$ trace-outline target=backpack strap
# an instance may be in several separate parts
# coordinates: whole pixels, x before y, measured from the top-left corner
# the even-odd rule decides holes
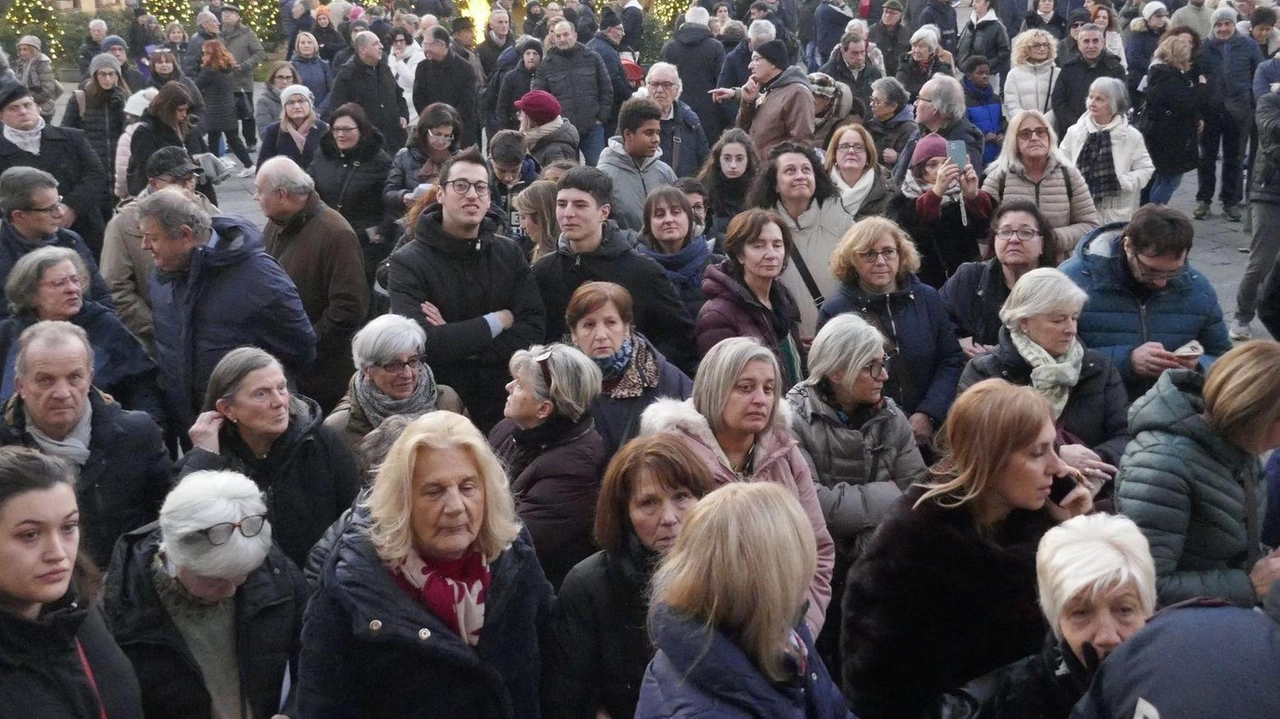
[[[86,110],[86,91],[78,89],[74,91],[74,96],[82,119],[84,117]]]
[[[1065,164],[1061,164],[1059,169],[1063,177],[1067,192],[1069,208],[1073,201],[1074,190],[1068,170]]]

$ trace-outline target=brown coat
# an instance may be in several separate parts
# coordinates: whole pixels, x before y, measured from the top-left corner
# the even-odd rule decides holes
[[[352,376],[348,391],[335,408],[324,420],[323,425],[339,432],[347,444],[358,457],[362,457],[361,446],[364,437],[375,428],[359,403],[354,400],[354,391],[351,387],[356,377]],[[469,413],[456,391],[445,385],[437,385],[438,396],[437,403],[437,410],[454,412],[470,418]]]
[[[302,210],[283,224],[273,220],[268,222],[264,235],[266,252],[278,260],[296,286],[304,309],[317,334],[317,361],[297,379],[300,391],[318,402],[325,411],[332,408],[342,396],[354,368],[350,356],[351,337],[363,323],[369,310],[370,296],[365,277],[362,249],[354,231],[341,214],[326,206],[313,191]]]
[[[773,146],[781,142],[790,141],[808,145],[814,145],[815,113],[813,95],[806,76],[797,68],[789,67],[773,80],[768,90],[755,102],[742,101],[737,118],[738,127],[748,132],[761,157],[766,157]]]

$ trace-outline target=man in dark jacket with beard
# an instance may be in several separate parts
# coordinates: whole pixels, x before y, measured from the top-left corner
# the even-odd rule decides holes
[[[171,432],[184,439],[203,403],[205,390],[213,369],[226,353],[240,346],[253,345],[273,354],[294,377],[314,361],[316,337],[293,283],[278,263],[264,251],[262,236],[254,225],[238,216],[209,216],[187,195],[175,187],[154,192],[137,204],[144,246],[156,260],[151,280],[157,363],[160,368]]]
[[[685,13],[685,22],[675,33],[673,39],[665,44],[661,54],[662,60],[676,66],[683,89],[680,97],[702,120],[702,128],[709,142],[713,142],[718,139],[723,129],[720,112],[711,97],[710,91],[716,88],[721,69],[725,61],[724,45],[711,35],[708,25],[708,13],[704,8],[695,7]]]
[[[514,352],[543,340],[545,333],[544,307],[537,286],[520,247],[512,239],[496,234],[498,219],[487,215],[493,190],[488,166],[478,150],[471,149],[446,161],[440,169],[438,204],[429,206],[419,218],[414,239],[392,254],[388,281],[392,312],[420,321],[427,333],[426,356],[438,382],[454,388],[467,406],[478,428],[486,432],[503,417],[509,361]]]
[[[612,88],[612,98],[609,118],[605,121],[606,135],[613,134],[621,104],[630,97],[632,89],[621,63],[621,56],[623,31],[621,20],[612,10],[606,9],[600,28],[586,44],[587,48],[599,55],[608,71]]]
[[[353,41],[354,57],[337,71],[333,87],[320,108],[320,113],[326,117],[331,110],[349,102],[355,102],[364,109],[371,124],[381,132],[392,152],[404,146],[407,137],[408,109],[403,94],[383,56],[383,46],[376,34],[366,31],[358,34]],[[474,113],[470,119],[474,121]]]
[[[547,37],[553,46],[547,50],[542,63],[537,68],[531,89],[546,90],[556,97],[562,108],[562,116],[578,130],[581,150],[587,165],[595,165],[605,145],[606,127],[613,109],[613,89],[608,70],[599,54],[578,42],[574,25],[567,21],[559,21],[553,25]]]
[[[450,49],[451,37],[448,30],[439,26],[432,28],[424,39],[423,51],[426,59],[417,66],[413,89],[413,102],[417,112],[421,113],[427,105],[437,102],[443,102],[453,107],[461,116],[463,129],[458,147],[466,147],[478,144],[480,125],[478,113],[479,96],[476,83],[459,81],[475,72],[469,63]]]
[[[1089,88],[1093,81],[1101,77],[1112,77],[1124,81],[1125,71],[1119,59],[1104,48],[1103,28],[1090,22],[1077,31],[1076,40],[1080,55],[1064,64],[1053,89],[1051,99],[1055,129],[1059,137],[1063,137],[1067,129],[1077,121],[1085,111]]]

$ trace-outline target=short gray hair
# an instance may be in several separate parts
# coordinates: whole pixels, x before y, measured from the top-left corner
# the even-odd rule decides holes
[[[22,332],[19,336],[15,367],[18,377],[26,377],[26,354],[37,344],[44,346],[57,346],[74,341],[80,341],[86,352],[88,369],[92,372],[95,365],[95,353],[85,330],[69,322],[48,320],[37,322]]]
[[[1089,87],[1089,94],[1097,93],[1106,96],[1113,116],[1118,116],[1127,113],[1130,107],[1129,96],[1124,82],[1112,77],[1099,77],[1093,81]]]
[[[169,187],[152,193],[138,202],[138,212],[139,220],[150,219],[155,221],[167,237],[173,237],[181,233],[182,227],[189,227],[194,237],[202,243],[207,242],[212,232],[212,221],[210,215],[197,204],[192,195],[177,187]]]
[[[909,45],[914,45],[919,43],[923,43],[933,52],[938,51],[940,33],[936,25],[926,24],[917,29],[911,36],[909,41]]]
[[[284,156],[275,156],[262,163],[259,168],[258,173],[268,191],[282,190],[291,195],[309,195],[314,189],[314,179],[291,158]]]
[[[219,22],[218,17],[209,11],[201,11],[196,18],[196,23],[199,27],[209,22]]]
[[[752,21],[748,27],[747,32],[747,37],[751,40],[762,40],[767,41],[776,39],[776,28],[769,20],[758,19]]]
[[[887,76],[878,79],[872,82],[871,86],[873,93],[877,91],[881,92],[885,97],[886,102],[890,104],[896,105],[899,110],[908,105],[910,101],[910,97],[902,83],[892,76]]]
[[[370,31],[366,30],[358,33],[353,40],[353,49],[357,51],[361,50],[373,43],[379,40],[378,35]]]
[[[265,521],[261,531],[253,537],[246,537],[241,531],[233,531],[225,544],[214,546],[202,532],[217,524],[242,522],[245,518],[269,513],[261,491],[255,482],[237,471],[196,471],[183,478],[165,499],[159,514],[160,549],[173,565],[187,569],[199,576],[216,579],[233,579],[249,574],[261,566],[272,546],[272,530],[269,521]]]
[[[963,88],[959,81],[950,75],[938,73],[929,78],[934,90],[930,99],[930,104],[942,115],[948,118],[953,119],[964,117],[966,113],[966,103]]]
[[[1047,531],[1040,541],[1036,554],[1037,583],[1041,608],[1055,635],[1061,639],[1060,617],[1069,602],[1085,593],[1096,600],[1101,594],[1133,584],[1143,609],[1149,616],[1154,610],[1157,596],[1155,567],[1148,540],[1132,519],[1123,516],[1099,513],[1074,517]]]
[[[602,372],[592,360],[576,348],[560,343],[546,345],[534,345],[528,349],[515,352],[509,362],[509,370],[513,377],[519,375],[528,382],[529,387],[539,400],[552,402],[559,413],[576,422],[585,414],[590,404],[601,392]],[[549,387],[541,371],[545,368],[551,379]]]
[[[1017,330],[1019,322],[1024,319],[1067,311],[1072,312],[1079,311],[1088,299],[1087,293],[1065,274],[1056,268],[1046,267],[1033,270],[1020,277],[1000,311],[999,316],[1005,327],[1011,331]]]
[[[107,23],[103,20],[99,18],[95,18],[88,23],[88,27],[91,31],[96,28],[102,29],[104,31],[108,29]]]
[[[1095,23],[1091,22],[1085,24],[1077,30],[1077,39],[1080,34],[1087,32],[1095,32],[1105,36],[1105,28]]]
[[[24,166],[14,166],[0,173],[0,212],[5,220],[10,220],[12,211],[28,209],[34,192],[43,189],[58,189],[59,183],[53,175],[37,168]]]
[[[709,23],[710,15],[706,8],[699,6],[694,6],[685,13],[685,23],[707,26]]]
[[[390,361],[404,354],[420,354],[425,350],[426,334],[422,326],[413,320],[400,315],[386,314],[371,320],[354,335],[351,346],[353,363],[358,369],[364,369],[374,364]]]
[[[676,85],[675,90],[676,99],[679,99],[683,87],[683,83],[680,77],[678,68],[673,64],[666,62],[656,62],[650,68],[646,76],[646,81],[653,77],[654,72],[660,70],[672,73]]]
[[[747,365],[754,361],[764,361],[772,367],[775,379],[775,388],[768,429],[784,425],[780,403],[786,388],[779,386],[784,382],[775,354],[756,339],[743,337],[733,337],[719,341],[703,358],[693,382],[692,399],[694,407],[706,420],[713,433],[720,430],[722,423],[721,414],[738,378]]]
[[[856,313],[843,313],[829,320],[815,336],[809,354],[810,371],[805,383],[811,385],[817,385],[837,372],[844,372],[844,385],[847,389],[852,387],[862,369],[884,355],[886,340],[881,332]]]
[[[32,313],[36,310],[35,298],[39,284],[47,270],[65,262],[71,262],[81,281],[81,292],[82,298],[87,291],[89,277],[87,267],[78,253],[73,249],[57,246],[44,246],[31,251],[19,258],[12,268],[5,282],[4,290],[11,314],[16,317]]]

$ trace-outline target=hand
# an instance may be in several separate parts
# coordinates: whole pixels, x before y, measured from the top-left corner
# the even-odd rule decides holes
[[[1087,484],[1080,483],[1065,496],[1060,504],[1056,504],[1051,501],[1046,501],[1045,506],[1053,518],[1060,523],[1073,517],[1091,513],[1093,509],[1092,494]]]
[[[512,312],[504,309],[505,310],[500,310],[495,313],[501,323],[504,330],[511,328],[514,322],[514,316]]]
[[[927,445],[932,441],[933,433],[934,432],[932,422],[928,415],[918,412],[910,416],[909,421],[917,444],[922,446]]]
[[[1182,368],[1190,370],[1198,370],[1202,355],[1185,356],[1175,355],[1177,361]]]
[[[944,197],[952,185],[958,181],[960,174],[959,168],[948,158],[945,162],[938,170],[936,179],[932,190],[934,194],[940,198]]]
[[[889,164],[896,163],[898,156],[898,152],[892,148],[886,148],[881,154],[883,160],[885,164]]]
[[[215,454],[219,453],[219,432],[226,418],[217,411],[207,411],[200,414],[188,433],[193,445]]]
[[[1259,601],[1266,599],[1272,586],[1280,579],[1280,554],[1274,552],[1260,559],[1249,574]]]
[[[1090,490],[1092,495],[1096,496],[1106,482],[1114,477],[1118,470],[1115,466],[1108,464],[1095,452],[1084,445],[1069,444],[1059,447],[1059,455],[1064,462],[1079,472],[1083,480]]]
[[[736,88],[717,88],[709,91],[709,93],[712,97],[713,101],[717,103],[723,103],[732,100],[736,95]]]
[[[408,119],[404,117],[401,117],[399,123],[401,129],[407,128],[408,124]]]
[[[950,52],[940,47],[936,54],[939,60],[951,66],[954,70],[956,67],[953,54]]]
[[[78,217],[77,212],[67,205],[63,204],[62,207],[63,218],[61,222],[62,229],[70,229],[76,221]]]
[[[973,337],[960,338],[959,343],[967,358],[972,358],[993,351],[997,348],[992,345],[983,345],[975,341]]]
[[[753,102],[759,97],[759,86],[754,78],[749,78],[745,84],[741,87],[741,98],[743,102]]]
[[[430,302],[424,301],[420,306],[426,320],[430,324],[434,326],[442,326],[446,324],[438,308]]]
[[[959,174],[959,181],[963,197],[967,200],[973,200],[976,196],[980,188],[977,175],[971,164],[966,164],[965,170]]]
[[[413,205],[415,200],[414,192],[405,192],[403,196],[403,205],[407,208]]]
[[[1165,370],[1181,367],[1178,356],[1166,350],[1159,342],[1148,342],[1135,348],[1130,355],[1130,360],[1136,374],[1140,376],[1152,378],[1158,377]]]

